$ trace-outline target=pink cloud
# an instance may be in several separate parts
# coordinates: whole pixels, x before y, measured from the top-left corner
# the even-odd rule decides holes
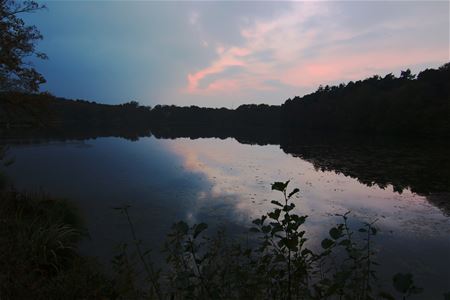
[[[211,92],[216,91],[235,91],[239,89],[240,85],[239,86],[239,81],[235,79],[223,79],[215,81],[208,85],[207,90]]]
[[[239,58],[246,55],[250,52],[247,49],[234,47],[226,51],[224,50],[218,51],[220,54],[219,58],[208,67],[194,73],[189,73],[187,77],[188,77],[188,83],[187,92],[195,94],[201,92],[201,89],[199,89],[199,84],[201,80],[210,75],[218,74],[226,70],[227,68],[235,66],[244,66],[247,64]],[[217,90],[217,85],[208,85]]]
[[[232,45],[216,47],[217,59],[204,68],[188,74],[186,93],[200,95],[218,95],[230,93],[243,95],[249,91],[270,91],[278,88],[265,83],[277,80],[283,85],[295,88],[314,88],[321,84],[332,84],[340,81],[357,80],[377,73],[381,75],[391,72],[398,72],[400,68],[423,64],[439,64],[449,61],[449,44],[439,43],[439,36],[431,42],[420,43],[421,35],[435,31],[443,21],[431,18],[419,23],[411,16],[401,16],[362,28],[354,27],[339,23],[339,11],[330,8],[332,3],[307,3],[293,4],[293,9],[268,20],[256,20],[239,30],[244,42],[241,46]],[[244,70],[238,74],[226,74],[224,71],[233,66],[240,66]],[[206,78],[213,79],[208,85],[201,86],[200,82]],[[260,54],[265,52],[268,56],[261,58]],[[315,25],[311,27],[310,23],[318,20]],[[371,35],[370,39],[360,38]]]

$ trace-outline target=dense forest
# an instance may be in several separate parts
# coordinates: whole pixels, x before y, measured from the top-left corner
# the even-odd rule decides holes
[[[0,95],[1,108],[0,109],[1,123],[3,127],[34,127],[38,126],[42,127],[75,126],[100,126],[104,124],[111,126],[115,124],[127,125],[134,124],[147,127],[149,123],[148,108],[140,106],[135,102],[131,102],[119,105],[110,105],[82,100],[70,100],[56,97],[48,93],[34,94],[26,94],[25,93],[4,93]]]
[[[195,106],[183,107],[172,105],[141,106],[138,102],[132,101],[118,105],[110,105],[82,100],[70,100],[53,96],[47,93],[34,94],[3,92],[0,96],[0,128],[28,127],[63,128],[66,132],[84,128],[99,131],[122,130],[125,126],[142,132],[150,128],[167,133],[172,126],[195,127],[203,126],[215,130],[232,132],[244,128],[265,131],[280,131],[293,133],[301,131],[313,131],[387,135],[450,136],[450,62],[437,69],[428,69],[415,76],[410,70],[402,71],[400,77],[389,74],[383,77],[377,75],[366,79],[336,86],[321,86],[316,92],[300,97],[289,99],[280,106],[261,104],[240,105],[237,109],[217,108],[207,108]]]
[[[132,101],[118,105],[110,105],[82,100],[72,100],[56,97],[47,93],[35,94],[11,93],[2,93],[0,97],[0,127],[5,128],[31,128],[42,127],[48,129],[63,128],[70,131],[76,128],[84,128],[92,130],[100,128],[112,128],[119,129],[124,127],[133,128],[159,128],[163,129],[172,126],[204,126],[220,128],[251,127],[265,127],[269,126],[278,128],[280,124],[280,106],[271,106],[264,104],[241,105],[235,110],[224,108],[204,108],[195,106],[185,107],[180,107],[172,105],[157,105],[152,108],[148,106],[141,106],[137,101]]]
[[[283,127],[289,130],[306,130],[397,135],[450,136],[450,62],[437,69],[427,69],[416,76],[412,74],[410,70],[402,71],[400,77],[396,78],[393,74],[388,74],[384,77],[374,76],[366,79],[337,86],[329,86],[321,87],[315,92],[306,96],[289,99],[282,105],[282,115]]]

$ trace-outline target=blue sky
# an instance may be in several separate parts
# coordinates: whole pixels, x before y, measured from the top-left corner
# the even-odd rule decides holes
[[[90,1],[54,1],[45,3],[48,9],[24,17],[28,23],[36,25],[45,37],[39,44],[39,49],[48,54],[50,60],[33,62],[38,70],[42,72],[48,81],[42,88],[58,96],[91,100],[104,103],[118,103],[134,100],[146,105],[164,104],[236,107],[244,103],[259,103],[280,104],[290,97],[314,91],[318,86],[356,80],[375,74],[399,73],[401,69],[411,68],[415,72],[431,67],[436,67],[449,61],[449,2],[374,1],[370,2],[343,1],[315,2],[179,2]]]

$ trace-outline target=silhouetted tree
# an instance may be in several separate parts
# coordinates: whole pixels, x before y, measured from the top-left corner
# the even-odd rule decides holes
[[[38,72],[34,68],[29,61],[25,61],[26,57],[34,56],[41,59],[47,59],[46,55],[36,50],[36,42],[43,38],[38,29],[34,26],[26,25],[24,21],[18,16],[22,13],[32,13],[45,7],[33,1],[0,0],[0,92],[16,91],[27,92],[37,92],[40,84],[45,83],[44,77]]]
[[[405,70],[407,71],[401,71],[401,73],[400,78],[408,80],[411,80],[415,78],[415,75],[412,74],[410,69]]]
[[[122,104],[123,106],[131,108],[138,108],[140,106],[139,102],[133,100],[131,101],[130,101],[126,103]]]
[[[300,97],[289,99],[282,105],[281,114],[283,130],[299,131],[346,132],[368,134],[442,136],[450,136],[450,64],[446,64],[438,69],[427,69],[418,74],[417,79],[409,69],[402,71],[398,79],[391,73],[383,77],[375,75],[369,78],[332,87],[320,86],[316,92]]]

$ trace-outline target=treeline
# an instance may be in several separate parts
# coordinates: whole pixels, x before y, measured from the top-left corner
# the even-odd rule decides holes
[[[237,125],[244,126],[280,126],[280,106],[269,105],[265,104],[246,104],[240,106],[236,109],[218,108],[207,108],[195,106],[185,107],[180,107],[172,105],[168,106],[156,105],[151,111],[151,116],[153,123],[177,125],[175,124],[210,125],[219,125],[223,127],[233,127]]]
[[[291,133],[312,131],[386,135],[439,136],[450,136],[450,62],[437,69],[428,69],[415,76],[410,70],[402,71],[400,77],[389,74],[383,77],[376,75],[366,79],[336,86],[321,86],[316,92],[300,97],[289,99],[281,106],[254,104],[241,105],[237,109],[217,108],[208,108],[195,106],[183,107],[172,105],[141,106],[138,102],[134,101],[118,105],[109,105],[81,100],[71,100],[55,97],[46,93],[37,94],[7,93],[0,94],[0,128],[23,127],[46,127],[61,128],[65,130],[82,129],[102,131],[119,130],[125,127],[143,132],[150,128],[167,134],[170,127],[189,126],[202,127],[231,132],[245,128],[251,128],[265,132],[269,129]]]
[[[80,128],[117,127],[130,126],[143,128],[185,125],[190,126],[212,126],[222,128],[232,128],[246,126],[257,127],[266,126],[279,127],[280,114],[280,106],[271,106],[264,104],[257,104],[241,105],[235,110],[224,108],[208,108],[195,106],[183,107],[172,105],[141,106],[138,102],[132,101],[118,105],[110,105],[82,100],[72,100],[55,97],[47,93],[36,94],[4,93],[0,95],[0,126],[4,128],[19,127],[33,127],[38,126],[52,128]]]
[[[4,93],[0,95],[0,126],[5,127],[70,127],[68,126],[90,128],[102,126],[127,125],[136,127],[149,126],[149,108],[144,106],[139,106],[138,102],[132,101],[124,104],[116,105],[99,104],[99,103],[82,100],[71,100],[63,98],[59,98],[47,93],[35,94],[13,93]]]
[[[283,128],[293,131],[309,131],[363,133],[390,135],[415,135],[438,136],[450,136],[450,62],[437,69],[428,69],[423,71],[416,76],[412,74],[410,70],[402,71],[398,78],[391,74],[381,77],[377,75],[366,79],[336,86],[322,86],[315,92],[308,95],[287,100],[282,106],[282,120]]]

